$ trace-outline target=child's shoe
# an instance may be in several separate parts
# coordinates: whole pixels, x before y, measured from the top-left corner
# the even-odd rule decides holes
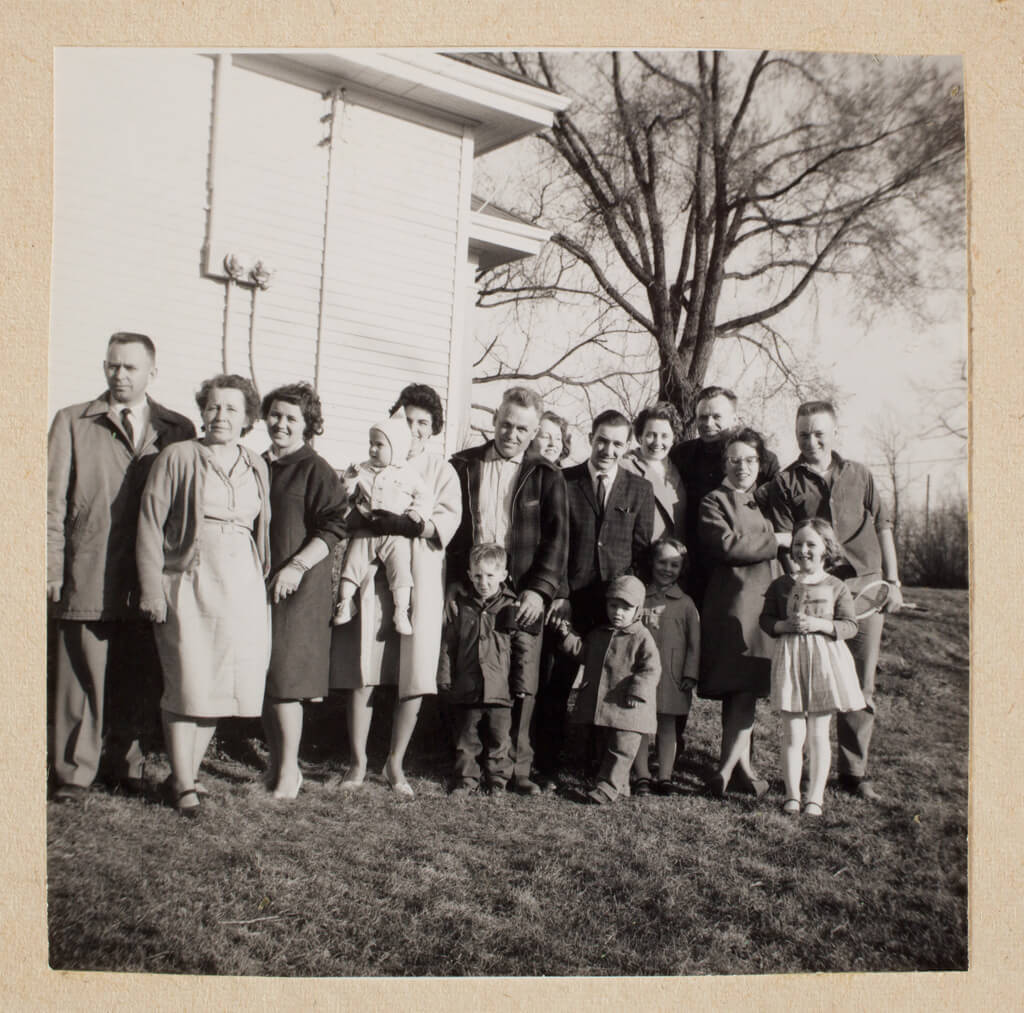
[[[684,793],[684,787],[669,779],[658,779],[653,786],[653,793],[659,796],[665,797]]]
[[[413,632],[413,628],[407,611],[398,610],[394,613],[393,624],[396,632],[403,636],[410,636]]]
[[[332,625],[342,625],[347,623],[353,619],[356,611],[353,598],[345,598],[340,601],[336,607],[332,620]]]

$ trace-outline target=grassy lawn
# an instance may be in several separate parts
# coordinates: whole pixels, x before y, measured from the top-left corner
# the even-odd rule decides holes
[[[344,794],[332,782],[345,767],[343,723],[333,701],[314,712],[303,757],[306,784],[297,802],[273,802],[263,790],[255,754],[262,747],[228,735],[202,775],[213,796],[193,824],[157,802],[95,791],[83,806],[48,807],[49,959],[54,968],[281,975],[662,975],[782,972],[964,969],[967,962],[968,592],[909,589],[906,597],[928,609],[888,620],[880,668],[873,770],[884,801],[873,806],[828,790],[823,820],[783,816],[775,719],[766,706],[759,715],[756,760],[774,788],[763,800],[734,795],[724,802],[701,797],[701,775],[717,750],[718,707],[697,701],[688,734],[684,796],[630,800],[595,810],[559,796],[448,799],[441,780],[445,772],[427,747],[436,726],[427,712],[415,741],[409,775],[418,797],[401,802],[377,776],[359,792]],[[386,708],[375,753],[378,771],[386,745]],[[161,778],[169,768],[155,756],[150,777]]]

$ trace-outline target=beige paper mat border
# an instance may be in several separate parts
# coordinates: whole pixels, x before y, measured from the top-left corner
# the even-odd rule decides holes
[[[5,558],[0,589],[3,641],[0,677],[6,712],[0,744],[0,823],[4,890],[0,894],[0,1002],[9,1009],[284,1008],[513,1009],[585,1003],[588,1009],[663,1008],[704,1001],[718,1008],[850,1008],[883,1001],[894,1008],[1017,1008],[1024,993],[1021,954],[1022,900],[1021,725],[1015,714],[1022,680],[1021,535],[1004,518],[1015,518],[1024,455],[1021,327],[1024,305],[1021,264],[1024,112],[1024,0],[900,4],[894,0],[694,2],[595,2],[511,3],[456,0],[358,5],[337,0],[291,0],[290,4],[182,3],[106,0],[23,3],[0,2],[2,50],[0,176],[4,183],[0,253],[0,350],[8,453],[0,525]],[[264,46],[618,46],[807,49],[894,53],[963,53],[969,160],[973,583],[970,972],[965,974],[884,974],[662,979],[464,980],[290,980],[51,972],[46,967],[44,762],[45,684],[43,524],[51,210],[52,47],[72,45]]]

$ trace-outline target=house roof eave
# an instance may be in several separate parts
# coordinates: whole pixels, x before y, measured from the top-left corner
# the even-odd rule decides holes
[[[551,126],[556,113],[568,108],[569,100],[548,89],[431,51],[407,50],[324,49],[238,53],[246,66],[278,76],[292,68],[298,83],[313,86],[350,83],[408,104],[421,107],[474,127],[474,154],[484,154]]]

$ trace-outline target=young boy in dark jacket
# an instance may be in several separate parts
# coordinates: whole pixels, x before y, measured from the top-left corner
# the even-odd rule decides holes
[[[606,593],[607,621],[580,638],[564,620],[557,625],[564,636],[563,650],[584,662],[584,672],[572,716],[573,722],[592,725],[606,732],[604,756],[594,788],[586,797],[593,804],[605,804],[629,793],[629,773],[645,734],[653,734],[657,727],[657,688],[661,672],[660,656],[655,640],[639,618],[647,594],[644,584],[634,576],[620,576],[609,583]]]
[[[468,578],[473,591],[460,590],[455,598],[456,617],[445,627],[438,671],[438,689],[447,694],[453,711],[456,737],[453,794],[468,794],[479,789],[481,774],[479,759],[482,748],[487,786],[493,791],[504,789],[512,776],[511,729],[513,698],[522,698],[528,689],[523,663],[537,634],[517,626],[518,599],[504,584],[507,577],[507,556],[503,547],[489,542],[474,547],[469,554]]]

